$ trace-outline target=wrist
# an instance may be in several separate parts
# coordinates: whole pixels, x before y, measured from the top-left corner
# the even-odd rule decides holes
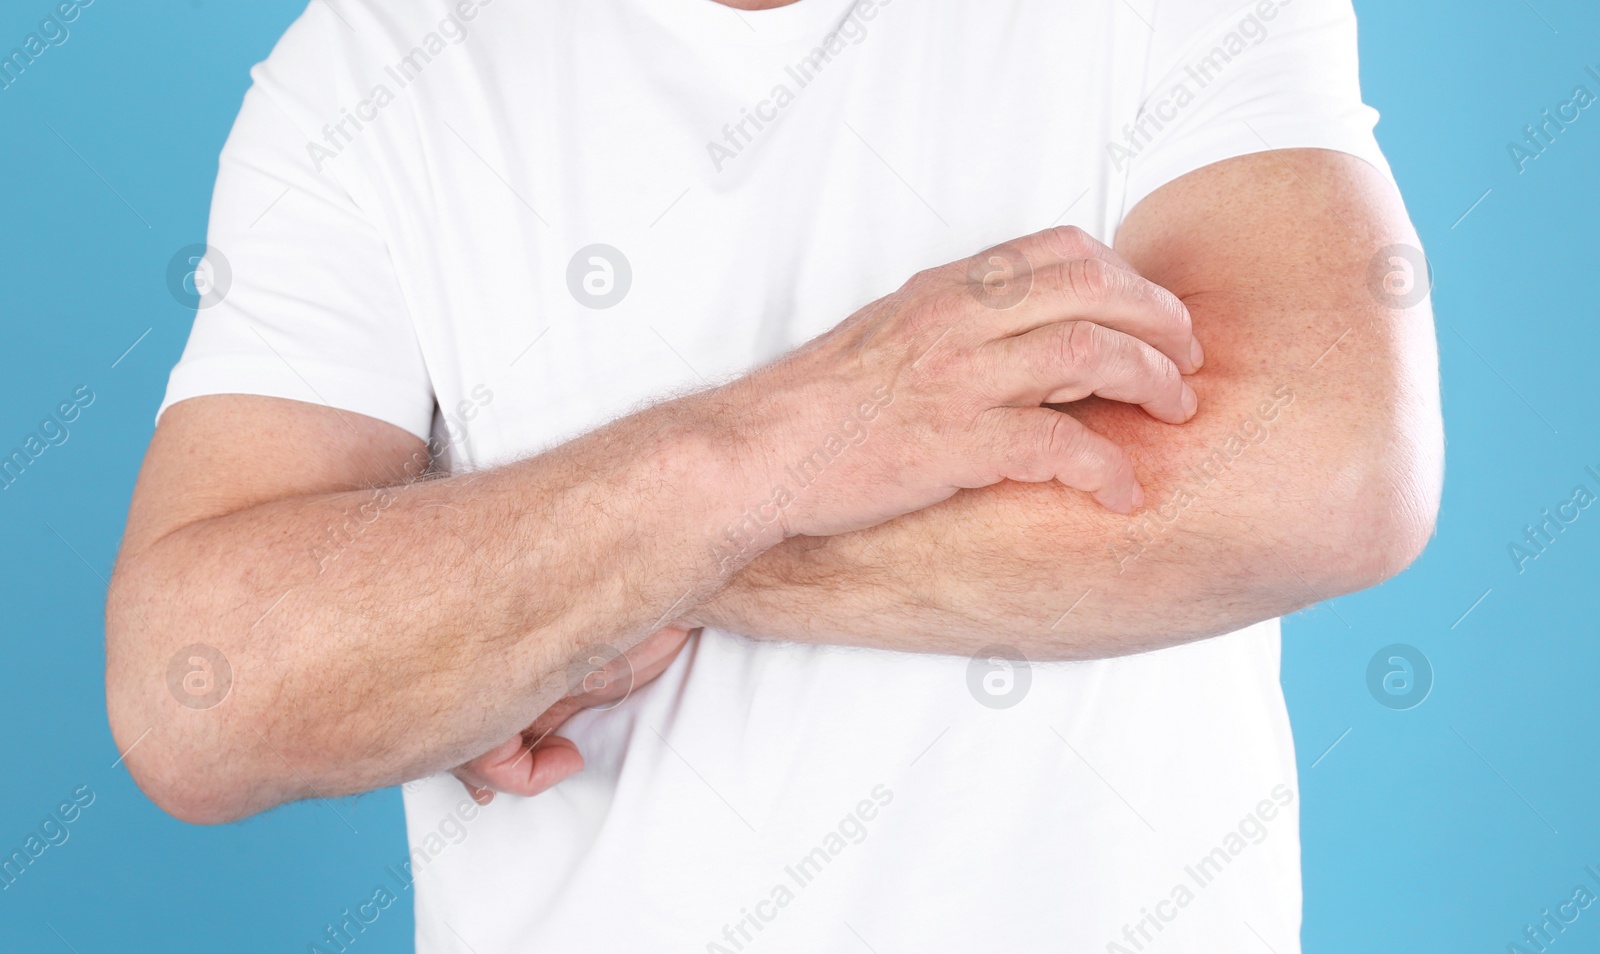
[[[788,509],[793,497],[772,479],[772,462],[782,459],[783,437],[793,422],[769,393],[742,380],[686,399],[674,445],[675,471],[684,477],[687,486],[703,488],[711,551],[719,575],[726,579],[768,549],[792,535]]]
[[[750,580],[750,563],[729,575],[720,588],[684,611],[683,615],[672,624],[691,630],[710,628],[726,632],[752,635],[749,625],[752,590]],[[783,550],[783,544],[770,549],[754,562],[759,563],[770,558],[769,554]]]

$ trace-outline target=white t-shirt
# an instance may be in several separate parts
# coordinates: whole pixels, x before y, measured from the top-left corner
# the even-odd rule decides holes
[[[209,231],[212,298],[200,312],[163,406],[200,394],[254,393],[328,404],[440,439],[458,472],[535,454],[672,392],[728,379],[823,331],[918,271],[1060,222],[1110,241],[1129,208],[1160,185],[1203,165],[1274,146],[1346,150],[1387,172],[1358,89],[1355,24],[1348,0],[805,0],[771,11],[741,12],[703,0],[331,0],[313,3],[261,67],[222,156]],[[500,798],[479,812],[449,775],[406,786],[412,864],[388,888],[414,875],[419,952],[1156,951],[1298,951],[1300,900],[1296,766],[1279,679],[1279,626],[1272,620],[1220,638],[1131,658],[1008,669],[980,660],[773,643],[708,630],[660,678],[611,711],[582,713],[565,729],[587,758],[586,771],[536,799]]]

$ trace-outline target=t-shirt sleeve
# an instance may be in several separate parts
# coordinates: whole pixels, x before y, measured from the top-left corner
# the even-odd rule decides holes
[[[321,125],[340,116],[328,73],[336,60],[318,35],[325,26],[309,11],[252,74],[254,80],[221,155],[204,254],[176,261],[174,283],[199,296],[200,306],[184,353],[171,374],[159,415],[176,402],[199,396],[224,393],[263,395],[324,405],[384,420],[427,440],[435,397],[399,277],[381,229],[339,177],[356,171],[319,157],[306,144],[322,139]]]
[[[1344,152],[1362,158],[1392,180],[1392,173],[1372,133],[1379,114],[1361,101],[1355,14],[1348,0],[1161,0],[1153,19],[1150,67],[1137,116],[1120,133],[1111,158],[1128,177],[1124,215],[1157,188],[1201,167],[1230,158],[1273,149],[1320,148]]]

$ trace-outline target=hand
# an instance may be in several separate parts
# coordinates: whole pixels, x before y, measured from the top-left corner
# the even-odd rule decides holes
[[[687,629],[675,626],[660,630],[625,653],[581,675],[580,690],[560,700],[516,736],[452,771],[476,802],[487,805],[497,792],[526,796],[535,796],[583,769],[583,758],[572,741],[551,734],[572,716],[583,709],[611,707],[627,697],[635,688],[656,678],[671,664],[691,633]]]
[[[1055,481],[1092,493],[1103,506],[1126,514],[1141,504],[1143,495],[1126,452],[1067,414],[1041,405],[1074,401],[1092,395],[1141,406],[1161,422],[1184,423],[1196,413],[1198,398],[1182,376],[1197,371],[1204,358],[1185,307],[1172,293],[1142,278],[1115,252],[1073,227],[1032,234],[968,259],[919,273],[897,291],[864,307],[837,327],[782,359],[722,388],[724,403],[741,416],[741,434],[761,435],[745,466],[754,486],[772,486],[772,498],[752,500],[742,525],[751,537],[807,535],[823,536],[863,529],[947,499],[959,490],[1010,481]]]

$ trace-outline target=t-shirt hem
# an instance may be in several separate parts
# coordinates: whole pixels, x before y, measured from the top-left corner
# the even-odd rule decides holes
[[[386,377],[355,370],[347,366],[297,358],[293,368],[276,356],[221,354],[181,361],[171,373],[165,397],[156,414],[156,422],[170,406],[191,398],[221,394],[241,394],[288,399],[364,415],[399,427],[422,441],[430,439],[434,402],[432,396],[419,399],[414,386]]]
[[[1391,183],[1395,181],[1391,167],[1373,138],[1366,119],[1345,124],[1271,123],[1253,120],[1247,124],[1239,121],[1221,124],[1202,132],[1192,132],[1187,135],[1184,154],[1153,167],[1137,170],[1138,184],[1131,184],[1125,198],[1124,217],[1144,199],[1165,185],[1201,168],[1230,159],[1271,151],[1294,149],[1323,149],[1353,156],[1366,162]]]

